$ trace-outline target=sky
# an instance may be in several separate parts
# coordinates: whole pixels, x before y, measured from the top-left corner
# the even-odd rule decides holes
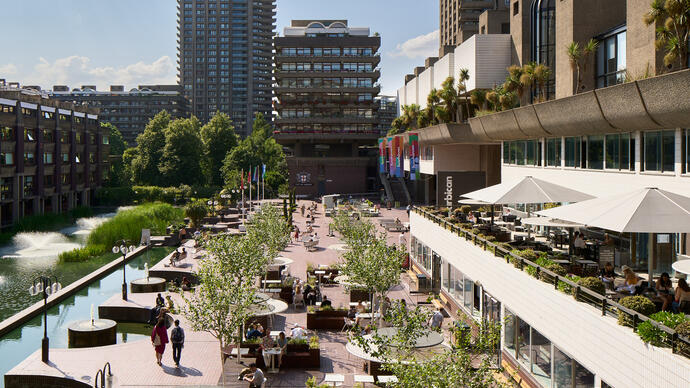
[[[0,53],[0,79],[19,82],[24,85],[38,85],[48,90],[54,85],[67,85],[72,88],[95,84],[99,90],[107,90],[110,84],[125,85],[127,89],[143,84],[175,84],[177,79],[176,60],[177,0],[24,0],[2,2],[3,21],[0,25],[0,36],[4,36],[3,49]],[[412,72],[415,66],[422,66],[426,57],[438,54],[438,0],[277,0],[277,32],[281,34],[292,19],[348,19],[351,27],[370,27],[372,34],[377,31],[381,36],[381,95],[393,95],[404,82],[404,75]]]

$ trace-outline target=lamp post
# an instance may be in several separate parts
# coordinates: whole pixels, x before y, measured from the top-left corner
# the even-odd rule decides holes
[[[118,240],[112,248],[112,252],[116,254],[121,252],[123,256],[122,260],[123,268],[122,266],[123,272],[122,295],[122,300],[127,301],[127,295],[126,272],[126,254],[132,252],[137,248],[133,245],[126,246],[129,242],[126,240]]]
[[[208,200],[207,203],[208,206],[211,207],[213,217],[214,215],[215,217],[215,211],[217,204],[218,206],[218,201],[216,200]]]
[[[39,276],[33,280],[32,285],[29,289],[29,294],[32,296],[42,293],[44,301],[44,337],[42,341],[42,360],[44,363],[48,363],[49,357],[49,340],[47,334],[47,300],[48,296],[59,291],[62,287],[55,276]]]

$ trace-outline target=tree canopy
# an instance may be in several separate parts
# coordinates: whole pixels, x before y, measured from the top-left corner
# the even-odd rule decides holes
[[[228,152],[236,147],[238,143],[238,138],[232,125],[230,117],[223,113],[217,113],[210,121],[201,128],[200,136],[203,144],[204,156],[202,163],[204,174],[209,184],[215,186],[222,186],[224,182],[221,172],[221,168],[224,160]]]
[[[200,151],[203,146],[199,136],[200,122],[194,117],[187,119],[180,119],[172,121],[165,132],[165,144],[159,165],[159,170],[168,185],[175,186],[185,183],[193,185],[205,183],[203,175],[201,173],[201,163],[203,155]]]
[[[106,131],[109,139],[110,151],[109,149],[110,163],[109,169],[105,183],[106,186],[120,186],[124,184],[129,180],[123,159],[123,155],[127,147],[127,145],[120,131],[112,123],[101,123],[101,128]]]

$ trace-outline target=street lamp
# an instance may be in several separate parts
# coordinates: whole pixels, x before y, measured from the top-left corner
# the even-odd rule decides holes
[[[49,340],[47,336],[47,300],[48,296],[61,290],[62,286],[55,276],[39,276],[33,280],[32,285],[29,289],[29,293],[32,297],[42,293],[44,301],[44,337],[42,341],[42,360],[44,363],[48,363],[49,357]]]
[[[127,301],[127,296],[126,271],[126,254],[132,252],[137,248],[133,245],[126,246],[129,242],[126,240],[121,240],[116,242],[111,251],[116,254],[118,253],[122,253],[123,257],[122,259],[123,267],[122,299]]]
[[[218,201],[216,200],[208,200],[207,203],[208,206],[211,207],[213,217],[214,215],[215,217],[215,209],[218,204]]]

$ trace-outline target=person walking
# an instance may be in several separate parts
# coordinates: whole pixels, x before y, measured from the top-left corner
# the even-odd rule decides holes
[[[184,343],[185,337],[184,330],[180,326],[179,320],[175,320],[174,325],[176,326],[172,329],[170,339],[172,344],[173,358],[175,364],[179,369],[180,363],[181,353]]]
[[[156,325],[153,330],[151,337],[151,340],[154,347],[157,363],[160,367],[162,364],[162,357],[165,350],[166,345],[169,341],[166,328],[164,319],[159,319]]]

